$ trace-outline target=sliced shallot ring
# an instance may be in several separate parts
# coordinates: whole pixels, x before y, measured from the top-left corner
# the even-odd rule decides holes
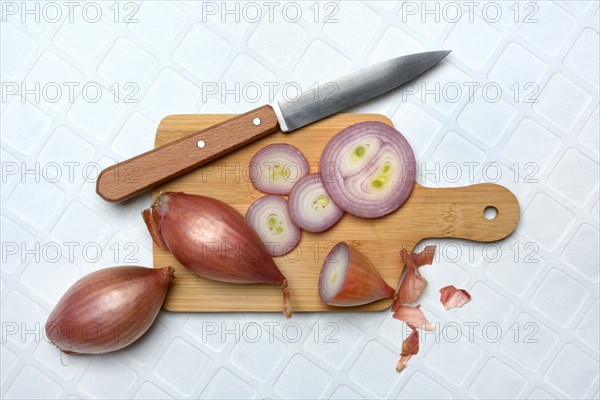
[[[328,229],[339,221],[342,216],[344,211],[333,202],[321,183],[319,174],[309,174],[300,179],[293,187],[289,196],[288,203],[290,216],[295,224],[302,229],[309,232],[322,232]]]
[[[413,190],[416,172],[416,164],[414,154],[408,142],[401,133],[394,128],[380,122],[369,121],[352,125],[339,132],[326,145],[320,159],[320,173],[324,187],[336,204],[349,213],[359,217],[374,218],[386,215],[398,209],[408,198]]]
[[[302,153],[295,147],[291,145],[282,143],[268,145],[257,152],[250,161],[249,170],[251,180],[256,189],[264,193],[271,194],[285,195],[289,193],[295,183],[309,172],[308,162]]]
[[[287,202],[284,198],[273,195],[268,195],[260,198],[253,202],[246,214],[246,219],[258,234],[268,250],[270,255],[274,257],[284,255],[292,251],[298,244],[301,238],[301,231],[298,227],[294,225],[289,215]]]

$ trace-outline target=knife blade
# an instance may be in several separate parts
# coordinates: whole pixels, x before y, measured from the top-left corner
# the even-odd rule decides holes
[[[263,106],[225,121],[104,169],[98,177],[96,187],[97,194],[105,200],[111,202],[120,202],[141,193],[276,131],[291,132],[297,129],[392,90],[410,81],[429,69],[447,56],[451,51],[433,51],[402,56],[378,63],[347,74],[333,81],[321,84],[315,89],[302,91],[295,99],[280,100],[272,104]]]

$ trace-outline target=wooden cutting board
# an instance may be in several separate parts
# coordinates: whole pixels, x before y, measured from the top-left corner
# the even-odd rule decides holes
[[[332,229],[320,234],[303,232],[301,241],[297,248],[286,256],[275,258],[276,263],[288,280],[293,312],[312,311],[333,311],[382,310],[392,305],[389,299],[354,308],[337,308],[321,304],[318,294],[318,278],[324,258],[336,243],[344,241],[355,246],[371,259],[385,280],[393,287],[397,287],[403,266],[398,252],[403,246],[410,251],[422,239],[435,237],[458,238],[487,242],[503,239],[515,229],[520,213],[518,202],[512,192],[501,186],[493,184],[479,184],[466,187],[448,188],[427,188],[415,183],[414,190],[409,199],[398,211],[379,219],[362,219],[346,214]],[[289,134],[278,132],[240,149],[154,189],[153,199],[162,191],[181,191],[192,194],[200,194],[220,199],[244,214],[251,203],[263,195],[254,188],[248,178],[248,164],[255,153],[268,144],[285,142],[298,147],[305,155],[313,172],[317,172],[319,157],[327,141],[344,127],[362,121],[378,121],[391,125],[390,119],[378,114],[338,114]],[[170,266],[176,267],[176,278],[169,291],[163,308],[172,311],[201,312],[282,312],[282,295],[279,286],[260,284],[243,285],[212,281],[193,274],[176,261],[170,253],[153,245],[154,267]],[[155,146],[159,146],[227,119],[234,115],[195,115],[169,115],[161,121],[157,130]],[[483,212],[488,205],[498,209],[497,217],[491,221],[484,217]]]

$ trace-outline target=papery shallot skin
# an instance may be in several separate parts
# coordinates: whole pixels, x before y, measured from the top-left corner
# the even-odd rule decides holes
[[[471,295],[467,291],[463,289],[459,289],[452,285],[439,289],[440,295],[440,301],[446,310],[454,308],[459,308],[466,304],[471,299]]]
[[[419,344],[419,335],[418,330],[412,329],[411,334],[403,341],[402,346],[401,356],[397,363],[396,368],[397,372],[400,372],[406,368],[411,357],[414,355],[418,354],[420,345]]]
[[[399,289],[393,305],[393,310],[401,304],[413,303],[417,301],[417,300],[424,291],[428,283],[426,279],[421,274],[417,267],[407,265],[407,270]]]
[[[111,352],[125,347],[141,337],[153,323],[162,305],[170,284],[174,277],[174,268],[170,267],[157,269],[134,266],[127,266],[102,269],[85,276],[68,289],[59,301],[50,315],[45,327],[47,338],[66,354],[97,354]]]
[[[393,317],[404,322],[412,329],[423,329],[427,331],[435,331],[435,327],[432,323],[428,321],[423,313],[420,308],[420,305],[413,306],[401,305],[394,312]]]
[[[420,274],[419,267],[426,265],[431,265],[434,258],[436,246],[427,246],[421,253],[408,253],[405,248],[400,251],[401,257],[406,266],[407,270],[394,300],[392,307],[393,312],[401,305],[416,302],[427,286],[427,280]]]
[[[281,285],[284,293],[284,312],[287,317],[291,316],[287,280],[275,263],[259,236],[242,215],[232,207],[222,201],[205,196],[171,192],[166,192],[157,197],[151,208],[144,211],[143,216],[147,226],[155,242],[160,246],[170,251],[181,264],[200,276],[217,281],[236,283],[264,283]]]

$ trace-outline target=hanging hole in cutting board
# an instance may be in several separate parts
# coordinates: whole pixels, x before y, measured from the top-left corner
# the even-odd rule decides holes
[[[487,206],[483,211],[483,213],[484,217],[488,220],[493,220],[497,217],[498,213],[498,209],[496,207],[492,206]]]
[[[203,140],[199,140],[197,143],[197,147],[200,148],[204,148],[205,146],[205,142]]]

